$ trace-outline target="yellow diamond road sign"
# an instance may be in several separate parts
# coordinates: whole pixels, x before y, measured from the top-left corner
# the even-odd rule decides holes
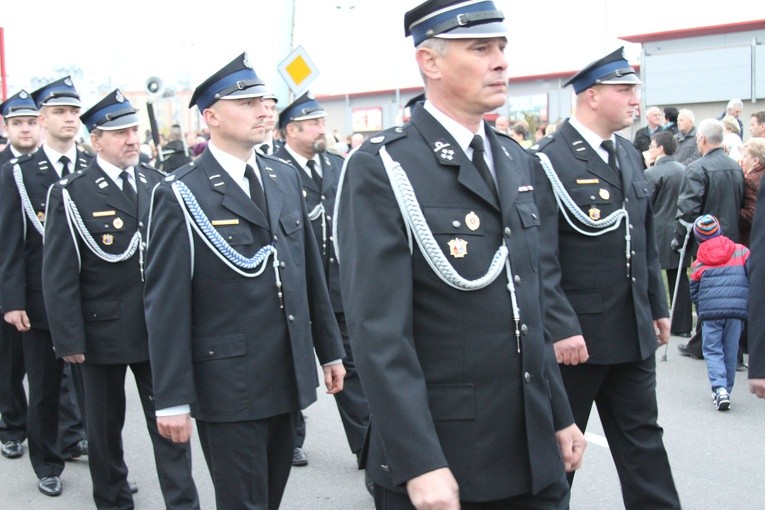
[[[319,72],[302,46],[298,46],[278,65],[278,70],[281,75],[295,96],[300,96],[316,78]]]

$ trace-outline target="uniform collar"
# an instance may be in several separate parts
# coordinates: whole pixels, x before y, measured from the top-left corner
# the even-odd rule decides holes
[[[112,181],[120,187],[121,187],[122,182],[120,174],[124,170],[110,163],[105,160],[99,155],[97,155],[96,158],[98,166],[103,170]],[[133,166],[124,169],[133,179],[135,182],[135,172]]]
[[[236,157],[216,147],[212,139],[208,143],[208,148],[213,156],[219,164],[231,177],[238,185],[243,186],[244,180],[245,166],[249,165],[257,171],[258,167],[254,150],[251,152],[247,161],[243,161]],[[255,174],[260,181],[260,172],[255,171]]]
[[[73,165],[76,165],[77,159],[77,147],[73,144],[71,148],[65,153],[60,153],[44,143],[42,147],[45,154],[49,161],[55,164],[59,164],[59,160],[62,156],[66,156]],[[73,171],[74,167],[69,169]]]
[[[287,144],[283,145],[287,151],[300,166],[303,172],[307,174],[310,177],[312,177],[307,167],[308,158],[302,156],[296,152]],[[319,157],[316,153],[312,159],[316,162],[316,168],[317,172],[321,175],[321,162]]]
[[[571,115],[569,122],[579,133],[582,137],[603,160],[604,162],[608,163],[608,153],[605,149],[601,147],[601,143],[604,141],[601,136],[597,134],[585,126],[582,122],[577,119],[575,115]],[[613,133],[609,139],[616,145],[615,138]]]

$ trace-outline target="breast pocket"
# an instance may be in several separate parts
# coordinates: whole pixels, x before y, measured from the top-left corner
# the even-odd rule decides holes
[[[200,412],[205,415],[215,414],[219,415],[232,414],[239,412],[247,406],[247,373],[248,367],[245,358],[247,351],[246,338],[243,333],[211,337],[197,338],[193,339],[192,352],[194,367],[194,375]]]
[[[252,244],[255,241],[251,230],[248,225],[244,224],[216,226],[218,232],[229,245],[234,246],[240,246]]]
[[[283,243],[287,243],[287,250],[279,250],[279,244],[276,244],[278,255],[282,259],[289,255],[295,265],[303,267],[305,255],[304,222],[304,218],[301,210],[294,210],[281,216],[279,220],[280,227],[285,238]]]
[[[428,229],[432,235],[447,260],[462,277],[469,279],[474,279],[484,274],[491,263],[491,259],[498,246],[491,247],[487,243],[486,226],[488,219],[486,211],[480,208],[458,207],[444,207],[424,206],[422,209]],[[438,276],[431,270],[426,273],[434,279],[439,280]],[[496,223],[496,218],[491,220]]]
[[[534,272],[538,272],[538,257],[539,229],[541,222],[539,212],[536,203],[532,200],[515,202],[516,210],[520,219],[520,223],[523,228],[523,234],[525,237],[527,250],[529,255],[529,264]]]
[[[87,218],[83,220],[88,231],[100,248],[109,253],[114,253],[126,249],[132,236],[133,232],[128,232],[125,223],[125,219],[120,216],[113,216],[98,218]]]

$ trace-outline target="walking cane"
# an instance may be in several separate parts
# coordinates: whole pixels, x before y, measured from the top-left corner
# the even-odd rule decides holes
[[[680,252],[679,259],[679,265],[672,298],[669,317],[670,327],[673,319],[679,284],[681,273],[684,269],[683,264],[687,247],[693,224],[682,220],[677,221],[685,227],[686,232]],[[667,362],[667,353],[669,344],[669,340],[665,345],[665,350],[661,358],[661,361]]]

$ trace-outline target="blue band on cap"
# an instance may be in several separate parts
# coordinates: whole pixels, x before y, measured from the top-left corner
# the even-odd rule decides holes
[[[452,6],[453,8],[442,13],[415,24],[410,28],[415,46],[419,45],[422,41],[448,31],[454,28],[468,26],[479,23],[485,23],[493,21],[501,21],[505,18],[500,11],[497,11],[493,1],[484,1],[469,5],[459,4]],[[477,21],[470,16],[486,11],[490,15]]]
[[[611,75],[616,71],[620,69],[631,69],[628,62],[625,60],[619,60],[607,63],[601,66],[595,68],[577,78],[577,79],[573,84],[576,95],[577,94],[590,87],[606,76]],[[633,70],[630,74],[634,74]]]
[[[196,104],[200,112],[207,108],[220,98],[215,96],[222,91],[231,87],[235,86],[238,81],[256,81],[262,85],[263,83],[252,69],[243,69],[226,76],[210,85],[197,99]]]
[[[85,123],[88,130],[91,130],[105,124],[118,118],[137,113],[135,108],[129,103],[113,103],[104,108],[92,113]]]
[[[288,110],[284,117],[287,123],[304,116],[319,112],[324,112],[324,110],[316,100],[310,100],[294,106]]]

